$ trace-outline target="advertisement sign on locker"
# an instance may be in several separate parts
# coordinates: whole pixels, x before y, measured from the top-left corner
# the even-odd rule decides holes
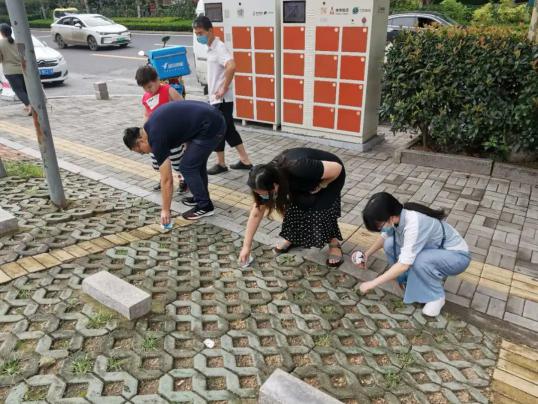
[[[244,121],[252,121],[272,124],[275,129],[280,123],[280,25],[279,0],[221,0],[220,2],[212,1],[205,1],[206,14],[212,21],[214,25],[223,30],[225,43],[233,53],[236,64],[236,71],[234,86],[235,117]]]
[[[380,102],[380,87],[384,54],[387,22],[389,10],[389,0],[310,0],[296,1],[280,0],[282,14],[282,128],[287,131],[349,143],[356,149],[365,150],[375,142],[378,120],[378,110]]]

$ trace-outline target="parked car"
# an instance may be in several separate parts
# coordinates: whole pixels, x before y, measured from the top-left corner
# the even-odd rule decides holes
[[[196,39],[196,36],[193,32],[193,49],[195,64],[195,69],[198,82],[203,86],[205,91],[207,91],[207,46],[199,43]],[[196,11],[196,16],[205,15],[205,8],[203,0],[199,0],[197,4]]]
[[[78,13],[78,9],[74,8],[55,8],[53,12],[53,21],[55,22],[57,21],[61,18],[65,16]]]
[[[42,83],[52,83],[59,84],[64,82],[68,76],[68,71],[67,64],[64,57],[56,50],[51,48],[47,44],[32,36],[40,78]]]
[[[118,24],[104,16],[97,14],[75,14],[71,15],[67,15],[51,25],[51,32],[53,40],[55,41],[59,48],[64,48],[70,45],[88,45],[92,51],[97,51],[100,47],[115,46],[124,47],[128,46],[131,40],[131,34],[125,26]]]
[[[417,11],[415,12],[411,12],[399,13],[390,15],[388,19],[387,36],[387,41],[392,42],[401,30],[416,30],[437,25],[443,26],[454,25],[459,25],[456,21],[439,13],[433,12],[423,12]]]

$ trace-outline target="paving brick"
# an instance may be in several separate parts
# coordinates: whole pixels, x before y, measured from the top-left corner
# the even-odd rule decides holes
[[[45,254],[39,254],[32,257],[45,267],[48,268],[58,265],[62,262],[57,259],[57,258],[48,253],[43,253]]]
[[[0,208],[0,236],[6,234],[10,233],[18,229],[18,221],[16,217],[12,214],[4,209]]]
[[[55,258],[62,262],[65,262],[74,259],[75,257],[63,249],[57,249],[55,250],[51,250],[49,253]]]
[[[506,302],[505,301],[493,298],[490,298],[489,307],[488,305],[487,314],[489,315],[497,318],[502,319],[504,315],[506,306]]]
[[[148,293],[105,271],[101,271],[84,279],[82,286],[82,290],[96,300],[119,313],[130,320],[138,318],[148,313],[151,308],[151,297]]]
[[[1,270],[0,271],[0,284],[6,283],[7,282],[11,280],[12,279]]]
[[[538,303],[533,301],[527,300],[526,300],[524,305],[523,314],[524,317],[534,320],[534,321],[538,321]]]
[[[506,312],[504,316],[504,320],[522,327],[535,331],[538,329],[538,321],[535,321],[531,319],[520,316],[517,315],[512,313]]]
[[[0,267],[1,270],[11,278],[17,278],[19,277],[27,274],[27,271],[21,266],[17,263],[15,262],[11,262],[13,263],[8,263],[1,266]]]
[[[31,257],[27,257],[17,261],[17,263],[23,267],[26,271],[31,272],[41,271],[41,270],[45,269],[45,266],[40,263],[33,258]]]
[[[483,294],[476,292],[478,293],[475,293],[471,303],[471,308],[472,308],[480,312],[485,313],[487,310],[490,298],[489,296]]]
[[[88,251],[87,251],[83,249],[77,245],[72,245],[65,248],[64,249],[67,253],[77,258],[79,258],[88,255]]]
[[[479,292],[485,295],[506,301],[508,297],[508,294],[510,290],[510,284],[503,284],[483,278],[481,278],[477,288],[477,292]]]
[[[525,301],[523,298],[517,296],[511,295],[510,294],[507,302],[506,311],[521,316],[523,312]]]
[[[477,285],[476,283],[469,282],[465,280],[463,280],[457,293],[459,295],[468,298],[472,298],[474,295]]]

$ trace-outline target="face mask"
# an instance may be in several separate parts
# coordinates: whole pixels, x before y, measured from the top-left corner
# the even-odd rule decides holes
[[[200,44],[204,45],[207,45],[208,43],[208,37],[205,35],[199,35],[201,36],[197,36],[197,40]]]
[[[385,223],[381,230],[382,233],[392,233],[394,227],[391,225],[387,223]]]
[[[259,196],[261,200],[266,202],[270,200],[272,196],[271,194],[263,195],[258,194],[258,196]]]

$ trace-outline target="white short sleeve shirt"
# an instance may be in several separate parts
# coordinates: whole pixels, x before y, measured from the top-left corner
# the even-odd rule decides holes
[[[225,79],[224,75],[226,63],[233,59],[232,55],[226,47],[226,45],[216,36],[212,43],[208,48],[207,59],[207,73],[208,89],[210,104],[214,105],[223,102],[233,102],[233,94],[232,83],[230,86],[223,99],[216,99],[214,95],[221,86]]]

